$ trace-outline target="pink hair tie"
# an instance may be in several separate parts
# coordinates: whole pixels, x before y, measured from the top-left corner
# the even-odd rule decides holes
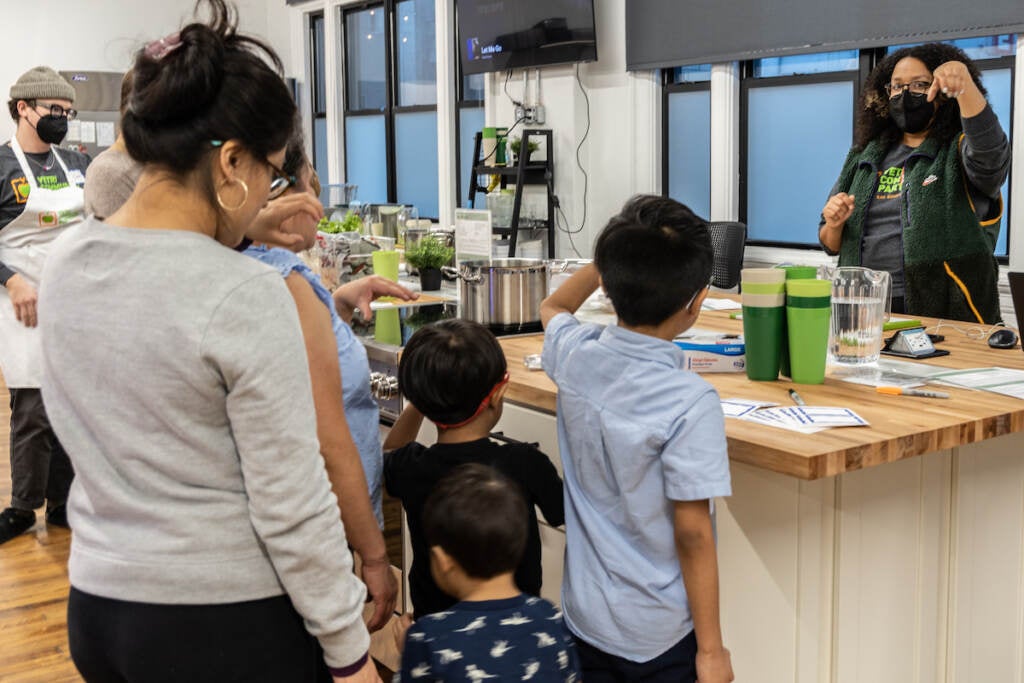
[[[158,61],[182,45],[181,37],[179,32],[175,32],[163,38],[151,42],[146,45],[144,49],[144,54],[149,58]]]

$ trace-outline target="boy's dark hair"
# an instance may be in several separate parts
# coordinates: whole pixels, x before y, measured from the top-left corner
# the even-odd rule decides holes
[[[449,319],[425,326],[414,333],[405,347],[401,357],[398,376],[400,389],[409,401],[430,420],[436,423],[454,425],[471,417],[498,382],[502,380],[507,368],[505,356],[493,333],[481,324],[459,319]]]
[[[295,177],[299,177],[304,167],[308,164],[308,160],[305,149],[305,141],[301,126],[296,126],[287,144],[285,156],[281,169],[285,174]]]
[[[696,215],[686,206],[670,198],[654,195],[636,195],[626,203],[619,214],[610,219],[595,243],[595,265],[600,274],[604,290],[610,299],[620,320],[629,325],[658,325],[683,308],[697,292],[708,285],[712,274],[713,250],[706,221]]]
[[[931,73],[944,62],[959,61],[965,64],[972,79],[982,94],[987,96],[987,91],[982,85],[980,72],[975,64],[961,49],[947,43],[928,43],[901,49],[885,57],[871,72],[864,83],[861,104],[857,114],[854,148],[859,150],[878,137],[887,148],[903,137],[903,133],[889,115],[889,97],[884,88],[889,84],[896,64],[906,57],[913,57],[921,61]],[[958,101],[954,98],[947,98],[939,94],[940,103],[927,136],[946,144],[961,132],[962,126]]]
[[[237,33],[237,17],[224,0],[199,0],[196,5],[209,4],[212,16],[208,24],[192,23],[182,28],[177,36],[170,36],[172,49],[154,50],[149,45],[138,52],[132,69],[133,85],[121,125],[128,153],[137,161],[161,167],[175,176],[183,177],[198,169],[198,179],[211,206],[218,208],[209,159],[218,152],[212,141],[238,140],[258,161],[285,147],[295,127],[296,108],[291,95],[281,76],[282,66],[278,55],[263,41]]]
[[[522,557],[527,540],[528,510],[518,485],[495,469],[485,465],[473,463],[456,467],[436,484],[424,505],[422,522],[427,546],[439,546],[454,559],[470,578],[485,579],[515,571]]]

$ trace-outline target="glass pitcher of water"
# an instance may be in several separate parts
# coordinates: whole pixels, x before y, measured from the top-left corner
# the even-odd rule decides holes
[[[840,365],[859,365],[875,363],[879,360],[883,334],[883,323],[889,319],[891,299],[890,273],[861,267],[822,267],[821,278],[832,280],[831,315],[829,346],[829,360]]]

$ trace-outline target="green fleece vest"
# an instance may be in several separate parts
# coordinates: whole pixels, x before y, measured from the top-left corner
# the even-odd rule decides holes
[[[902,204],[902,234],[906,311],[911,314],[993,324],[1001,319],[997,289],[998,265],[993,255],[1002,212],[992,220],[980,222],[974,210],[958,149],[960,141],[956,139],[943,146],[929,137],[906,160]],[[844,228],[839,255],[839,266],[861,266],[863,226],[870,202],[874,200],[879,180],[878,170],[889,150],[876,139],[859,152],[850,150],[838,182],[838,189],[855,196],[855,208]]]

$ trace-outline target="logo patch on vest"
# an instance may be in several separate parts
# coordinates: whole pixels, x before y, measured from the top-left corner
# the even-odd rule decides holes
[[[12,179],[10,182],[15,195],[16,204],[23,204],[27,203],[30,192],[30,186],[25,177]]]
[[[938,180],[938,177],[933,174],[925,178],[922,183],[922,187],[925,187],[929,185]]]
[[[38,223],[41,228],[47,228],[59,226],[59,217],[57,212],[40,212],[38,215]]]

